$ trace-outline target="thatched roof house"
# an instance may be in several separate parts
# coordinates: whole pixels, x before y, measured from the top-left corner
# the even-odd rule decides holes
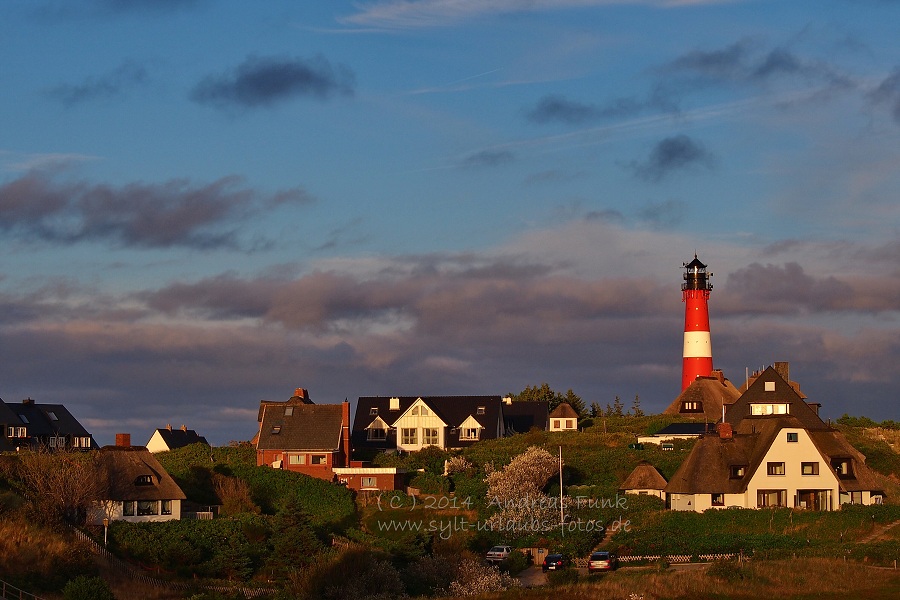
[[[628,476],[619,487],[624,493],[628,493],[645,495],[648,494],[663,498],[665,497],[663,491],[666,487],[667,483],[665,479],[655,467],[647,461],[642,460]]]

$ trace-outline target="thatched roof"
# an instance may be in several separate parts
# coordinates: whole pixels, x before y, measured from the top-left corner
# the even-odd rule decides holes
[[[108,499],[117,501],[130,500],[185,500],[186,495],[153,455],[143,446],[105,446],[98,452],[98,463],[101,477],[106,481]]]
[[[739,390],[726,378],[719,371],[716,375],[707,377],[698,377],[665,409],[664,414],[672,414],[686,416],[714,423],[722,419],[722,408],[735,402],[740,395]],[[694,402],[698,409],[685,409]]]
[[[662,490],[666,487],[667,483],[665,479],[653,465],[646,461],[641,461],[618,488],[622,490]]]
[[[579,414],[567,403],[563,402],[556,407],[548,416],[552,419],[577,419]]]

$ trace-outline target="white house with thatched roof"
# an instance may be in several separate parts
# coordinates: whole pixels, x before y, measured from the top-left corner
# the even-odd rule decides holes
[[[549,431],[553,432],[558,431],[577,431],[578,427],[578,413],[567,403],[563,402],[556,407],[549,415],[549,423],[550,421]]]
[[[105,489],[105,499],[97,503],[88,521],[100,525],[104,519],[143,522],[177,520],[181,518],[181,504],[187,497],[151,452],[143,446],[130,446],[130,435],[117,434],[117,446],[106,446],[100,449],[98,455],[98,475]]]
[[[665,499],[665,494],[664,490],[667,484],[666,480],[652,464],[647,461],[642,460],[621,484],[619,489],[626,493],[644,495],[650,495]]]

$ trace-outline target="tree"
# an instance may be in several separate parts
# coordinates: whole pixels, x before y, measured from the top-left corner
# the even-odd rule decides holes
[[[590,410],[590,416],[594,418],[600,417],[604,414],[601,406],[595,401],[591,403]]]
[[[624,416],[624,405],[620,399],[619,396],[615,396],[613,407],[613,415],[618,417]]]
[[[586,408],[582,399],[570,389],[564,394],[555,391],[551,389],[548,383],[544,382],[539,386],[527,386],[523,391],[518,394],[506,394],[514,401],[528,401],[532,402],[541,401],[546,401],[551,412],[563,402],[570,404],[577,414],[581,417],[586,415]]]
[[[641,417],[645,416],[644,412],[640,409],[640,400],[639,395],[636,394],[633,402],[631,412],[632,416],[637,417]]]
[[[542,448],[531,446],[523,453],[513,458],[511,462],[502,469],[493,471],[488,474],[486,480],[488,484],[487,501],[489,507],[494,507],[498,509],[487,522],[492,530],[501,531],[508,537],[515,537],[538,533],[534,530],[559,522],[559,506],[558,499],[548,497],[542,490],[552,476],[558,472],[559,465],[558,459]],[[535,522],[541,527],[534,527]]]

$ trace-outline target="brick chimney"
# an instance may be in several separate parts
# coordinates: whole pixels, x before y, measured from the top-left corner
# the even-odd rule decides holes
[[[117,433],[115,436],[115,445],[118,447],[131,447],[131,437],[129,433]]]
[[[785,382],[790,383],[789,366],[789,362],[775,362],[773,367],[776,372]]]
[[[719,381],[720,383],[724,384],[724,380],[725,380],[723,372],[721,369],[714,369],[711,373],[711,377],[712,377]]]
[[[720,439],[733,439],[733,431],[732,424],[727,422],[723,422],[718,424],[717,428],[719,435]]]
[[[294,397],[298,397],[304,399],[304,400],[309,399],[308,391],[304,388],[296,388],[294,393]]]

